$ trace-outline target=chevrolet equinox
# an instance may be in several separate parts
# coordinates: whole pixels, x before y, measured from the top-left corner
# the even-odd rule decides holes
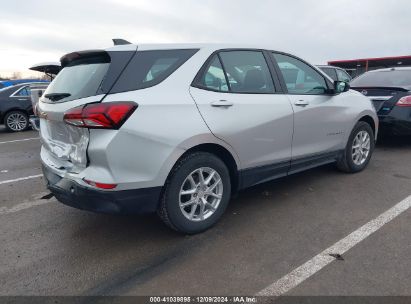
[[[80,209],[106,213],[145,213],[156,212],[169,227],[181,232],[191,234],[203,231],[215,224],[222,216],[233,193],[251,186],[328,163],[335,163],[340,170],[353,173],[363,170],[370,161],[378,129],[378,118],[370,100],[358,92],[350,90],[349,84],[331,79],[317,68],[295,56],[268,48],[210,44],[182,44],[146,45],[122,44],[102,50],[78,51],[61,57],[62,70],[48,88],[40,100],[38,110],[42,143],[41,157],[48,188],[61,203]]]

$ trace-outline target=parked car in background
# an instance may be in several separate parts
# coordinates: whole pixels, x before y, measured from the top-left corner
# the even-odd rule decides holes
[[[48,87],[49,83],[31,83],[30,86],[31,95],[30,96],[33,112],[33,113],[29,118],[30,124],[33,129],[37,131],[39,131],[40,126],[40,122],[36,111],[37,109],[37,105],[39,101],[40,98]]]
[[[50,82],[46,82],[42,83],[33,83],[30,85],[32,106],[33,110],[33,114],[30,118],[30,123],[33,129],[39,131],[40,125],[39,119],[36,112],[37,105],[40,98],[43,94],[47,88]],[[61,69],[60,63],[56,62],[43,62],[34,65],[28,69],[43,73],[49,77],[51,82],[58,73]]]
[[[317,67],[320,69],[335,81],[343,81],[349,83],[352,79],[350,75],[343,69],[338,67],[326,65],[318,65]]]
[[[377,112],[381,126],[381,130],[385,133],[396,135],[411,135],[411,67],[403,67],[399,68],[393,68],[381,69],[367,72],[356,78],[351,83],[352,88],[360,92],[371,100]]]
[[[63,69],[46,90],[38,105],[42,141],[41,156],[44,174],[50,190],[60,202],[76,208],[106,213],[138,213],[157,212],[169,227],[184,233],[197,233],[209,228],[219,220],[227,207],[231,194],[248,187],[277,178],[329,163],[336,163],[341,170],[354,173],[363,170],[370,161],[378,128],[378,121],[374,108],[366,97],[349,89],[349,84],[337,81],[333,82],[310,64],[292,55],[267,49],[213,44],[192,44],[136,45],[128,44],[105,49],[70,53],[61,58]]]
[[[35,83],[42,82],[50,82],[46,80],[34,79],[17,79],[15,80],[6,80],[0,81],[0,89],[7,87],[12,86],[19,84],[26,83],[37,82]]]
[[[4,124],[7,130],[14,132],[25,131],[29,126],[29,118],[33,113],[31,99],[31,90],[29,86],[37,83],[23,83],[20,84],[4,88],[0,90],[0,124]],[[41,82],[36,84],[45,84]]]

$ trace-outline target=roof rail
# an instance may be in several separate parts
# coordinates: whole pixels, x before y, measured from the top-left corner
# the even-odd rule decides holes
[[[132,44],[128,41],[123,39],[115,38],[113,39],[112,39],[115,46],[118,45],[123,45]]]

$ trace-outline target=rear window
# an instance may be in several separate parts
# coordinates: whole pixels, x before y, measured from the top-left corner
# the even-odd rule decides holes
[[[140,89],[151,87],[158,84],[167,78],[192,56],[199,50],[197,49],[177,49],[173,50],[163,50],[141,51],[137,51],[135,55],[122,74],[114,86],[110,93],[115,93]]]
[[[92,64],[83,64],[65,67],[57,76],[47,89],[44,95],[54,101],[67,101],[95,95],[108,69],[109,63],[94,63]]]
[[[44,96],[53,102],[63,102],[95,95],[100,88],[110,66],[111,59],[108,53],[104,52],[97,53],[85,52],[83,53],[72,53],[67,55],[62,58],[62,64],[63,68],[53,81],[51,83],[44,94]]]
[[[142,51],[117,51],[112,52],[96,51],[73,53],[67,55],[62,58],[62,64],[63,68],[46,90],[44,96],[53,102],[63,102],[92,96],[101,94],[125,92],[154,86],[162,81],[170,75],[193,55],[199,50],[185,49],[183,50],[164,50]]]
[[[362,75],[351,81],[351,86],[356,87],[396,87],[411,86],[411,70],[392,70],[388,71],[383,71],[369,72]]]

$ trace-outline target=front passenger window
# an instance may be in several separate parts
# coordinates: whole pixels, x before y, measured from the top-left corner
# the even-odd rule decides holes
[[[289,94],[314,95],[318,95],[325,94],[328,89],[325,79],[321,74],[307,64],[293,57],[281,54],[273,53],[273,55],[280,69],[288,90]]]

